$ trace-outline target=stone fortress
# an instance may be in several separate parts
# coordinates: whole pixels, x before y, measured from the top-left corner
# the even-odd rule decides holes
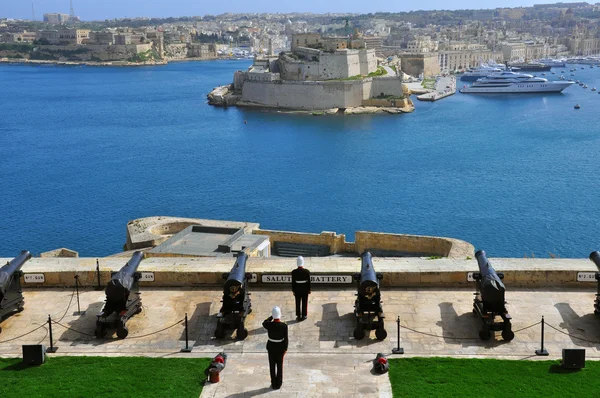
[[[320,34],[307,33],[292,35],[291,52],[283,52],[275,57],[270,50],[269,55],[255,58],[253,65],[246,71],[235,71],[232,85],[218,87],[208,95],[209,103],[218,106],[237,105],[291,110],[320,111],[327,113],[354,113],[349,109],[358,108],[381,108],[390,113],[408,112],[413,110],[412,103],[408,98],[409,92],[403,87],[401,79],[392,69],[387,70],[379,66],[375,49],[369,49],[358,33],[350,38],[323,38]]]

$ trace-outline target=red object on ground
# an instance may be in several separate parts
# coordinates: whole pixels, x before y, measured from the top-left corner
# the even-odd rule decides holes
[[[216,356],[214,360],[215,362],[224,363],[224,360],[222,356],[218,355],[219,356]]]
[[[209,381],[212,383],[218,383],[220,380],[220,372],[218,369],[214,368],[213,368],[209,370]]]
[[[382,364],[386,364],[388,362],[386,358],[382,357],[381,357],[378,359],[378,363]]]

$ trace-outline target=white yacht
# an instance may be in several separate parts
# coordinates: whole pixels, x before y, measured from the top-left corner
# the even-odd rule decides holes
[[[489,66],[485,64],[481,64],[479,67],[473,68],[468,69],[465,73],[462,74],[460,79],[464,81],[475,81],[481,78],[486,77],[494,73],[501,72],[502,69],[494,67]]]
[[[547,66],[554,67],[565,67],[566,65],[566,60],[564,59],[557,60],[557,59],[548,58],[544,58],[536,61],[536,62],[541,63]]]
[[[517,73],[510,71],[498,72],[477,80],[472,86],[465,86],[459,91],[462,93],[542,93],[561,92],[575,82],[569,81],[549,81],[544,78],[535,77],[528,74]]]

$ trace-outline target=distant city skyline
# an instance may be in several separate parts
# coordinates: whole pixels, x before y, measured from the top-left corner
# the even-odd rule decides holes
[[[459,0],[450,4],[446,1],[434,0],[426,0],[410,5],[405,5],[387,1],[383,7],[380,2],[376,4],[355,0],[348,0],[342,4],[335,2],[325,2],[321,0],[306,0],[302,3],[287,1],[276,3],[265,0],[231,0],[227,2],[216,2],[185,0],[176,0],[158,3],[139,0],[103,0],[99,1],[85,0],[73,0],[75,14],[85,20],[99,20],[132,17],[170,17],[215,15],[229,12],[236,13],[262,13],[266,12],[279,13],[303,12],[322,13],[355,13],[400,12],[415,10],[450,9],[479,9],[484,8],[491,9],[499,7],[529,7],[534,4],[553,3],[557,1],[544,1],[502,0],[486,1],[484,6],[479,0]],[[0,17],[4,18],[25,19],[32,19],[31,1],[23,0],[2,0],[0,7]],[[34,0],[34,4],[36,20],[42,20],[44,13],[69,13],[69,0]],[[567,4],[574,1],[563,1]]]

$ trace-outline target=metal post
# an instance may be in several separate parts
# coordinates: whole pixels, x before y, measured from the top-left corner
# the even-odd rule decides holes
[[[542,315],[541,326],[541,349],[535,351],[535,354],[539,356],[547,356],[550,354],[544,348],[544,327],[545,323],[544,318]]]
[[[400,347],[401,342],[400,327],[400,318],[398,315],[397,320],[397,336],[398,340],[397,347],[392,349],[392,353],[395,354],[404,354],[404,349]]]
[[[189,353],[193,350],[189,347],[188,332],[188,320],[187,313],[185,313],[184,323],[185,331],[185,339],[186,343],[185,348],[181,349],[181,352],[188,353]]]
[[[96,290],[101,291],[99,290],[103,290],[101,284],[100,277],[100,273],[99,262],[97,258],[96,262],[97,268],[96,266],[97,278],[97,285]]]
[[[50,337],[50,347],[46,349],[46,353],[54,353],[57,351],[58,347],[55,347],[53,344],[52,322],[50,314],[48,315],[49,339]]]
[[[78,288],[79,284],[79,275],[76,275],[74,276],[75,280],[75,285],[76,290],[77,300],[78,311],[73,314],[74,315],[84,315],[85,313],[85,311],[82,312],[80,308],[79,292]]]

